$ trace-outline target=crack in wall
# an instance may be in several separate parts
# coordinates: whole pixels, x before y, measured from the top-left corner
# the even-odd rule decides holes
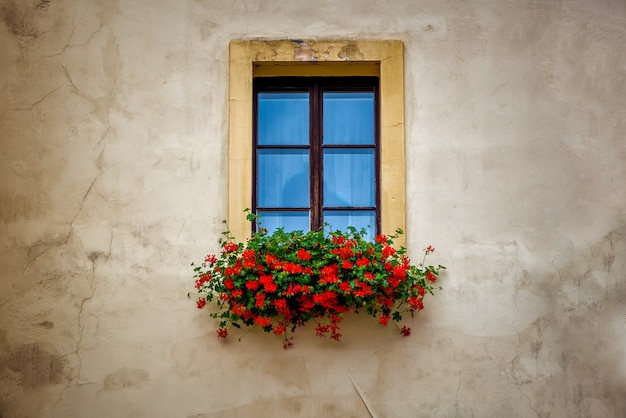
[[[21,274],[25,275],[29,267],[48,252],[54,248],[64,246],[68,244],[74,231],[73,225],[79,214],[80,214],[87,199],[96,182],[104,172],[100,172],[92,181],[84,194],[74,215],[68,224],[69,230],[65,236],[45,242],[41,241],[29,248],[28,255],[28,259]]]
[[[96,252],[92,252],[88,257],[91,263],[90,293],[82,299],[77,315],[78,327],[78,338],[76,342],[75,350],[64,355],[63,357],[74,356],[77,358],[78,364],[75,376],[68,380],[67,383],[60,392],[56,400],[46,411],[50,411],[54,417],[56,417],[54,410],[63,399],[64,394],[73,385],[81,385],[80,381],[83,361],[80,352],[81,345],[84,339],[85,325],[83,319],[86,303],[94,298],[96,287],[96,261],[102,257],[106,260],[108,260],[110,256],[112,248],[112,234],[111,236],[108,253]]]
[[[67,85],[67,83],[64,83],[54,88],[42,97],[26,107],[6,108],[0,115],[1,119],[6,113],[10,112],[29,111],[32,115],[33,108],[37,106],[43,102],[49,97],[59,90]]]

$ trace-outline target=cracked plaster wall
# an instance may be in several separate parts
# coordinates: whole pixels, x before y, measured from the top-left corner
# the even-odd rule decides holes
[[[525,417],[622,417],[626,415],[626,163],[626,54],[626,3],[620,0],[470,1],[393,1],[381,8],[380,2],[175,0],[0,0],[0,417],[182,417],[369,416],[357,387],[377,417],[492,416]],[[413,336],[399,339],[392,329],[373,328],[367,318],[347,319],[342,343],[319,340],[305,332],[297,333],[296,347],[284,353],[279,341],[258,332],[225,343],[215,338],[215,324],[185,296],[192,285],[189,263],[218,248],[216,243],[226,211],[227,46],[231,38],[300,38],[401,39],[405,44],[408,205],[408,246],[414,256],[428,243],[438,248],[434,261],[448,266],[443,292],[426,301],[426,308],[411,324]]]

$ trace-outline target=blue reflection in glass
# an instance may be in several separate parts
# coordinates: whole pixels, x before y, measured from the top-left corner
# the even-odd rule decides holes
[[[257,166],[258,176],[257,207],[279,207],[300,208],[309,206],[309,151],[305,149],[259,149],[258,154]]]
[[[360,206],[375,206],[375,180],[374,149],[362,149],[348,148],[340,149],[332,148],[324,150],[324,207]]]
[[[278,93],[270,92],[265,93],[258,93],[258,125],[257,129],[258,137],[258,143],[262,145],[304,145],[309,144],[309,96],[308,92],[282,92]]]
[[[374,144],[374,92],[324,92],[323,97],[323,104],[324,108],[323,117],[323,139],[324,144]]]
[[[349,211],[329,210],[324,212],[324,222],[330,224],[330,227],[326,226],[325,230],[329,232],[338,230],[343,231],[347,231],[349,226],[352,226],[356,228],[359,233],[362,228],[366,228],[367,234],[363,237],[367,240],[373,240],[376,228],[375,219],[375,211]]]
[[[271,234],[277,229],[281,227],[287,232],[300,230],[307,232],[310,228],[309,212],[268,212],[260,211],[256,214],[260,215],[259,224],[261,228],[267,229],[268,233]]]

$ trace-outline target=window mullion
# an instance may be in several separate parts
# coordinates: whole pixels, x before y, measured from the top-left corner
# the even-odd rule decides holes
[[[311,175],[310,173],[311,207],[311,230],[319,230],[322,226],[322,191],[323,183],[322,178],[323,172],[321,152],[322,132],[322,110],[321,89],[319,83],[315,82],[311,87],[310,100],[311,100],[310,107],[311,111],[310,116],[310,144],[311,148],[310,159]]]

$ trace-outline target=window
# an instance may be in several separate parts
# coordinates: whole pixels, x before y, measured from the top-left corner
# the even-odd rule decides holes
[[[237,239],[245,239],[251,232],[244,212],[244,208],[252,208],[253,182],[254,140],[253,111],[254,95],[253,80],[274,77],[375,77],[379,79],[378,99],[379,103],[378,128],[379,177],[377,182],[379,197],[378,213],[381,233],[392,233],[398,228],[406,229],[405,169],[403,43],[397,40],[363,41],[242,40],[230,42],[229,59],[228,165],[228,195],[227,204],[229,229]],[[396,244],[405,246],[402,235]]]
[[[328,224],[334,229],[344,230],[349,226],[368,229],[370,238],[380,231],[380,203],[378,184],[379,171],[378,108],[378,77],[271,77],[254,79],[254,104],[253,211],[261,216],[262,226],[271,232],[280,226],[288,230],[317,230]]]

